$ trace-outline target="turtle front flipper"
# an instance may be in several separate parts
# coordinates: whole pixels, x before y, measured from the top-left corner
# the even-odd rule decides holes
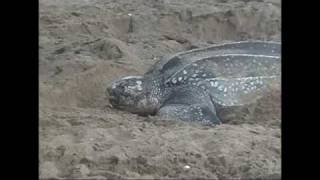
[[[181,86],[173,87],[170,94],[163,103],[162,107],[160,107],[158,114],[161,118],[168,119],[174,119],[186,121],[195,121],[199,122],[203,124],[220,124],[220,121],[216,114],[216,111],[214,105],[211,100],[209,94],[199,87]]]
[[[215,112],[214,112],[208,107],[201,105],[197,104],[193,105],[179,104],[170,104],[165,106],[164,106],[159,110],[158,115],[162,118],[164,119],[188,121],[196,121],[202,124],[207,125],[217,124],[221,124],[220,120],[217,116]]]

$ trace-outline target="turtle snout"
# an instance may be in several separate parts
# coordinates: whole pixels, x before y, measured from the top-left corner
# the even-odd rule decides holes
[[[109,99],[110,104],[114,106],[118,104],[119,104],[119,99],[117,98],[115,98],[111,96]]]
[[[106,89],[108,94],[110,95],[108,96],[110,96],[112,92],[112,88],[111,87],[107,87]]]
[[[119,96],[115,90],[115,89],[111,87],[107,87],[107,93],[109,96],[109,102],[113,105],[115,105],[119,103]]]

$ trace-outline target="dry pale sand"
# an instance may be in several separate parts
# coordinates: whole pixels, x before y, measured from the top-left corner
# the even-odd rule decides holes
[[[281,91],[276,88],[256,103],[245,107],[231,108],[220,108],[218,112],[225,124],[215,127],[208,127],[197,124],[177,121],[163,121],[156,117],[143,117],[110,108],[104,88],[114,79],[127,75],[136,75],[144,73],[150,66],[162,56],[196,47],[214,43],[249,39],[272,40],[280,40],[281,24],[280,19],[281,5],[279,0],[183,0],[76,0],[72,1],[50,0],[40,0],[40,33],[39,52],[40,100],[39,121],[40,151],[39,158],[40,178],[90,179],[121,178],[207,178],[216,179],[281,178]],[[132,32],[129,32],[129,12],[133,15],[133,23]]]

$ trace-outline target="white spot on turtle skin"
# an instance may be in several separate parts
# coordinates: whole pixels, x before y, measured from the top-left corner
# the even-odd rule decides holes
[[[219,90],[221,91],[224,90],[223,86],[219,86],[218,89]]]
[[[178,81],[174,78],[172,80],[173,85],[174,84]]]
[[[218,87],[218,82],[214,81],[210,81],[211,86],[214,87]]]
[[[140,91],[143,89],[141,88],[143,87],[139,86],[136,88]]]
[[[187,74],[187,71],[185,70],[183,70],[183,74]]]
[[[192,85],[196,85],[196,83],[192,83]]]
[[[192,77],[197,77],[197,74],[193,74]]]
[[[187,76],[184,76],[183,79],[186,80],[187,78]]]
[[[193,81],[195,79],[193,78],[189,78],[189,81]]]
[[[198,66],[199,65],[195,63],[191,64],[194,66]]]
[[[206,77],[208,75],[204,74],[203,73],[202,77]]]
[[[136,81],[137,84],[140,85],[142,84],[142,81]]]
[[[178,81],[181,81],[182,79],[182,77],[178,77]]]
[[[235,91],[238,91],[238,88],[235,88]]]
[[[194,79],[197,81],[198,81],[201,79],[199,78]]]
[[[224,88],[224,92],[227,92],[227,88]]]

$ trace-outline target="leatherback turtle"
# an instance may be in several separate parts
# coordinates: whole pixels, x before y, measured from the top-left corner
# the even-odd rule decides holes
[[[116,80],[107,88],[110,104],[115,108],[127,111],[141,115],[158,115],[163,118],[168,119],[177,119],[187,121],[198,121],[205,124],[220,124],[221,122],[216,112],[216,105],[225,106],[239,106],[251,103],[261,97],[263,93],[272,82],[279,82],[281,74],[281,43],[268,41],[242,41],[238,42],[226,43],[195,49],[164,57],[153,66],[143,76],[129,76]]]

